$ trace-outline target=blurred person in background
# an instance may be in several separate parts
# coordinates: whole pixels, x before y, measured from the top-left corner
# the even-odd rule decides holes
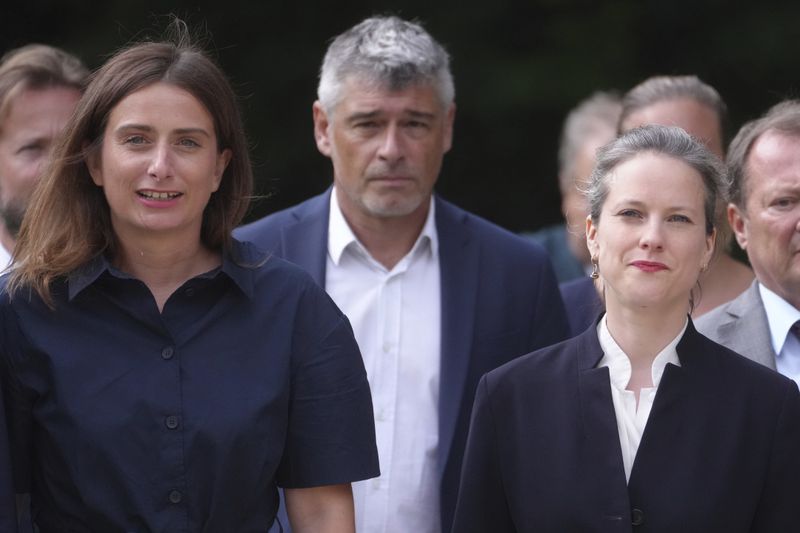
[[[88,71],[79,59],[58,48],[40,44],[31,44],[8,52],[0,60],[0,268],[4,268],[9,262],[32,192],[59,136],[78,102],[88,77]]]
[[[590,259],[586,246],[584,230],[588,207],[582,191],[594,165],[596,150],[615,138],[621,110],[621,100],[614,92],[596,92],[573,108],[564,121],[558,152],[558,178],[561,197],[561,209],[565,222],[548,227],[530,234],[523,234],[543,246],[550,256],[557,279],[561,283],[574,279],[587,277],[591,271]]]

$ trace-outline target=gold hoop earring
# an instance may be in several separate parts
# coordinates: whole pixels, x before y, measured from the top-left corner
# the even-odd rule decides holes
[[[599,267],[597,258],[593,256],[591,259],[592,269],[590,276],[591,279],[595,280],[599,278]]]

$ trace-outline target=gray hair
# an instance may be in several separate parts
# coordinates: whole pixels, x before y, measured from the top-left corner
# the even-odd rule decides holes
[[[684,76],[657,76],[651,77],[635,86],[624,95],[622,102],[623,108],[619,119],[618,132],[623,132],[626,121],[633,113],[656,103],[684,98],[693,100],[704,105],[716,113],[719,121],[719,132],[724,137],[727,121],[727,106],[717,91],[694,75],[686,75]],[[725,139],[721,139],[723,146]]]
[[[342,85],[349,76],[356,76],[368,83],[393,90],[401,90],[412,85],[423,83],[434,85],[443,106],[448,106],[454,101],[455,89],[449,66],[449,56],[443,47],[417,23],[406,21],[394,16],[368,18],[335,38],[328,48],[322,64],[318,89],[318,98],[327,113],[331,113],[341,98]]]
[[[576,178],[573,168],[577,157],[583,148],[589,141],[598,140],[600,144],[604,144],[616,137],[616,130],[622,107],[620,97],[614,92],[602,92],[598,91],[579,103],[567,116],[563,125],[558,153],[559,173],[559,183],[562,193],[574,187]]]
[[[792,137],[800,137],[800,100],[786,100],[775,105],[771,108],[760,118],[750,121],[743,125],[731,143],[728,152],[727,160],[728,174],[728,200],[744,210],[747,202],[746,191],[747,170],[746,165],[750,150],[760,136],[768,131],[772,131]]]
[[[654,125],[646,125],[627,132],[599,150],[596,165],[592,173],[586,193],[590,206],[590,215],[594,223],[598,224],[603,205],[609,193],[608,181],[611,174],[618,166],[632,159],[639,154],[648,152],[668,156],[681,161],[699,173],[702,178],[705,194],[704,207],[706,222],[706,232],[709,236],[714,231],[714,217],[716,200],[724,174],[724,167],[717,157],[701,142],[691,136],[682,129],[677,127]]]

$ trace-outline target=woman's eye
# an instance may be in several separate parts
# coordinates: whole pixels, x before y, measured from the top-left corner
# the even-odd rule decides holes
[[[146,141],[144,137],[140,135],[132,135],[125,138],[124,141],[125,144],[138,145],[144,144]]]
[[[179,142],[180,145],[186,147],[199,147],[200,145],[199,143],[192,139],[187,138],[185,139],[181,139]]]
[[[640,213],[636,210],[632,209],[626,209],[619,212],[618,215],[624,217],[639,217]]]

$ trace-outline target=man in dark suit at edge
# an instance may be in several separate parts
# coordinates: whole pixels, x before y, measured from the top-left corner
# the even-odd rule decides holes
[[[446,51],[420,25],[392,17],[368,18],[332,40],[322,65],[317,101],[313,104],[314,132],[318,150],[333,161],[333,187],[321,195],[237,230],[237,238],[248,240],[305,268],[329,293],[351,321],[365,361],[373,399],[382,477],[354,485],[357,530],[392,532],[446,532],[450,530],[475,386],[483,373],[515,357],[566,338],[568,328],[555,278],[546,255],[539,247],[453,205],[432,192],[445,154],[450,149],[455,112],[453,83]]]

